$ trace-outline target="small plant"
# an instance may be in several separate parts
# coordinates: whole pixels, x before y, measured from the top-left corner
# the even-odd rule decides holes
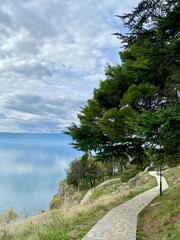
[[[53,197],[53,202],[55,203],[59,203],[59,198],[57,194],[56,193]]]
[[[16,212],[11,208],[10,207],[7,211],[7,220],[10,221],[17,219],[18,216]]]
[[[53,197],[53,198],[50,204],[50,209],[55,209],[59,208],[60,204],[60,200],[58,195],[56,193]]]
[[[106,208],[104,204],[98,204],[96,208],[98,210],[102,210]]]

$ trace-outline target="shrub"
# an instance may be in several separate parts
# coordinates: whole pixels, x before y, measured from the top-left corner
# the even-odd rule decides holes
[[[8,221],[15,220],[18,216],[16,212],[11,208],[10,207],[7,211],[7,217]]]
[[[135,169],[128,169],[130,170],[126,170],[122,173],[121,177],[121,181],[124,182],[128,182],[128,180],[136,176],[140,171],[141,170]]]
[[[56,193],[53,197],[52,201],[50,202],[49,207],[51,209],[55,209],[59,208],[60,204],[60,200],[58,195]]]

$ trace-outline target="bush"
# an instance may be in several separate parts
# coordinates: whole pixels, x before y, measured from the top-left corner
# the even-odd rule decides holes
[[[60,204],[60,200],[58,195],[56,193],[53,197],[52,201],[50,202],[49,207],[51,209],[55,209],[59,208]]]
[[[128,182],[129,180],[130,179],[136,176],[140,171],[141,170],[135,169],[128,169],[130,170],[126,170],[122,173],[121,177],[121,181],[124,182]]]
[[[14,220],[18,217],[17,213],[11,208],[10,207],[7,211],[7,218],[9,221]]]

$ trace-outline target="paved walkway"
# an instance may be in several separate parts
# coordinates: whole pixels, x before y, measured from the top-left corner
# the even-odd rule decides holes
[[[92,194],[95,190],[99,189],[104,186],[111,182],[115,182],[120,180],[120,178],[113,178],[115,179],[111,179],[104,182],[93,188],[89,190],[88,191],[82,200],[81,199],[80,205],[86,204],[89,200]]]
[[[82,240],[136,240],[137,217],[138,215],[144,207],[150,203],[158,194],[159,196],[159,176],[156,175],[156,172],[152,171],[149,174],[157,178],[158,184],[158,186],[152,189],[148,190],[143,193],[140,194],[128,201],[122,204],[108,212],[87,234]],[[168,185],[163,176],[162,178],[162,186],[163,190],[167,189]]]

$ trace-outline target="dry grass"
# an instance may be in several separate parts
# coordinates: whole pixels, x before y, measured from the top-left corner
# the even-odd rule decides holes
[[[103,202],[103,205],[107,205],[113,201],[129,194],[130,190],[128,190],[128,191],[114,195],[111,195],[103,196],[93,202],[89,203],[85,205],[81,205],[67,206],[63,207],[60,209],[53,210],[42,213],[42,214],[30,217],[24,220],[22,220],[3,225],[0,228],[0,230],[7,230],[10,235],[14,234],[18,232],[22,232],[23,230],[32,226],[33,225],[44,225],[50,222],[53,218],[55,215],[58,219],[60,224],[64,225],[65,223],[70,221],[70,220],[83,213],[87,213],[93,209],[94,208],[95,208]]]

